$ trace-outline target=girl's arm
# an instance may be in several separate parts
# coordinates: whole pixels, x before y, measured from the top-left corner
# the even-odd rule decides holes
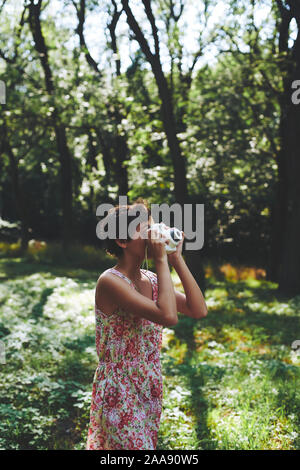
[[[169,318],[173,318],[173,324],[176,324],[178,320],[177,311],[176,293],[174,292],[174,288],[171,276],[166,253],[163,245],[163,252],[161,258],[155,258],[155,263],[157,275],[158,285],[158,298],[156,303],[158,308],[165,312],[169,312]]]
[[[128,284],[125,280],[118,277],[109,272],[104,272],[99,278],[96,291],[96,305],[102,310],[102,301],[110,302],[113,301],[119,307],[136,315],[165,326],[173,326],[178,322],[176,298],[169,268],[167,257],[164,246],[164,236],[158,233],[158,237],[152,238],[152,232],[151,237],[147,242],[152,252],[156,267],[158,282],[158,296],[157,303],[133,289],[129,288]]]
[[[168,260],[177,272],[183,286],[185,294],[175,290],[175,293],[178,312],[193,318],[198,319],[206,316],[208,312],[207,306],[201,290],[185,262],[181,254],[183,241],[177,246],[176,252],[168,255]],[[184,232],[183,237],[184,239]]]

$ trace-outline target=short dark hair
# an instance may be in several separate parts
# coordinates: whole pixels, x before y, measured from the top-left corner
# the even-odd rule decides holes
[[[130,234],[128,232],[128,228],[130,224],[136,217],[136,215],[128,214],[129,209],[134,208],[138,206],[144,206],[147,212],[148,216],[148,221],[151,214],[151,212],[148,206],[148,202],[142,198],[138,198],[134,203],[127,205],[118,205],[108,211],[106,218],[108,219],[112,217],[116,219],[116,238],[120,240],[119,235],[120,231],[119,218],[121,213],[127,212],[127,240],[131,240]],[[103,245],[105,250],[110,256],[120,258],[123,254],[123,248],[116,243],[116,239],[112,239],[106,238]]]

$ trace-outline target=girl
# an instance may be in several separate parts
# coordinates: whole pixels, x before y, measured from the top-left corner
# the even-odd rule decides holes
[[[106,240],[106,251],[117,258],[117,264],[101,274],[97,282],[95,300],[96,330],[96,346],[99,362],[94,376],[87,445],[86,450],[155,450],[160,422],[163,395],[160,356],[163,326],[172,326],[178,322],[177,311],[196,319],[206,316],[207,308],[203,295],[182,257],[182,240],[175,253],[167,255],[164,246],[165,237],[150,230],[148,239],[141,237],[153,222],[149,209],[142,203],[142,210],[147,211],[148,223],[138,224],[134,238]],[[185,294],[174,290],[169,268],[168,261],[175,268],[181,280]],[[109,212],[108,217],[114,217],[117,223],[117,235],[119,217],[122,211],[127,211],[127,228],[132,219],[128,213],[129,208],[134,206],[117,206]],[[153,258],[157,274],[141,268],[147,247],[148,256]]]

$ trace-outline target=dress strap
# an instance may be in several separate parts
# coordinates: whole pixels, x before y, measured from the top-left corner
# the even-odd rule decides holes
[[[112,272],[111,273],[116,275],[122,278],[128,282],[130,284],[137,290],[136,286],[135,285],[131,279],[130,279],[122,273],[116,269],[114,268],[110,268],[106,271]]]
[[[151,271],[150,270],[142,269],[141,270],[149,279],[151,283],[152,289],[152,300],[154,300],[156,296],[157,292],[157,275]]]
[[[155,284],[157,280],[157,275],[151,271],[150,270],[142,269],[140,270],[150,279],[151,283],[151,284]]]
[[[145,276],[146,275],[149,279],[151,284],[152,290],[152,300],[154,297],[154,293],[157,282],[155,273],[145,269],[141,269],[141,270]],[[136,286],[131,279],[130,279],[125,275],[116,269],[114,268],[110,268],[106,271],[112,272],[111,273],[116,275],[122,278],[128,282],[130,284],[139,292],[139,291]]]

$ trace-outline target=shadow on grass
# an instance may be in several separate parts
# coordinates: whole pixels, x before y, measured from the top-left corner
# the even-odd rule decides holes
[[[46,273],[53,276],[63,276],[85,280],[89,280],[93,279],[96,282],[101,272],[114,264],[111,260],[99,265],[99,270],[78,267],[75,262],[72,264],[59,264],[55,265],[51,264],[28,261],[22,258],[0,258],[0,281],[4,281],[18,278],[38,273]]]
[[[290,346],[293,340],[300,335],[300,317],[296,308],[290,303],[293,310],[286,313],[282,311],[282,307],[278,305],[279,312],[276,314],[276,303],[288,303],[292,298],[278,292],[275,284],[265,282],[225,281],[210,282],[209,289],[220,289],[220,294],[225,296],[221,301],[221,306],[211,308],[207,317],[198,321],[185,317],[180,316],[179,322],[172,328],[177,339],[186,344],[187,352],[184,359],[184,363],[175,365],[171,364],[165,368],[165,373],[170,376],[177,375],[182,377],[191,394],[190,409],[196,419],[195,427],[199,449],[216,449],[217,445],[210,431],[208,420],[208,414],[211,409],[201,389],[208,381],[217,387],[227,370],[214,364],[198,363],[195,339],[195,332],[207,327],[212,327],[214,331],[215,341],[227,344],[226,348],[239,349],[239,333],[231,338],[230,334],[233,329],[240,330],[242,335],[246,335],[241,344],[243,348],[247,346],[249,352],[267,359],[270,367],[274,367],[281,378],[283,374],[288,374],[297,369],[279,359],[279,349],[271,349],[269,353],[260,352],[260,346],[267,345]],[[293,402],[286,409],[297,416],[297,410],[300,400],[296,385],[294,394],[287,390],[282,389],[278,397],[278,407],[282,406],[283,402],[293,396]],[[253,310],[250,304],[261,303],[261,310],[259,305]],[[296,305],[299,300],[294,300]],[[270,306],[271,312],[267,313]],[[210,390],[215,386],[210,385]],[[223,294],[223,290],[228,292]]]
[[[200,389],[205,385],[205,378],[208,376],[215,379],[217,384],[220,381],[225,372],[219,366],[205,364],[201,364],[196,368],[192,368],[192,373],[186,373],[187,383],[192,394],[191,401],[193,414],[196,418],[196,431],[197,439],[199,444],[198,449],[212,450],[216,448],[216,444],[212,437],[208,424],[208,411],[209,407],[206,399]]]
[[[70,341],[66,341],[64,344],[65,347],[71,350],[82,352],[87,348],[90,347],[95,347],[95,337],[94,333],[92,334],[88,334],[82,335],[79,337],[77,337]]]
[[[281,344],[290,345],[293,340],[300,335],[300,313],[296,306],[299,297],[288,297],[282,294],[276,289],[272,283],[261,282],[260,285],[254,286],[244,281],[224,281],[210,284],[210,289],[219,288],[226,290],[228,294],[222,301],[222,306],[214,308],[212,308],[208,316],[204,321],[220,330],[227,325],[242,329],[248,328],[253,330],[257,327],[261,329],[261,334],[265,336],[265,341],[274,344]],[[281,303],[285,304],[289,303],[295,313],[282,313],[281,308]],[[248,305],[249,301],[252,304],[261,304],[261,310],[259,305],[254,310]],[[278,313],[276,313],[276,302],[278,302]],[[272,312],[268,313],[268,309],[272,309]],[[293,305],[295,298],[295,307]]]
[[[216,447],[211,435],[208,423],[208,403],[202,391],[206,377],[214,378],[218,383],[225,371],[216,365],[198,364],[194,359],[196,351],[196,345],[194,337],[194,331],[199,328],[198,323],[193,319],[186,317],[180,317],[179,322],[173,328],[176,337],[183,343],[187,343],[187,352],[183,363],[175,365],[166,363],[164,367],[164,372],[168,375],[172,375],[175,373],[183,378],[184,383],[189,390],[191,394],[189,402],[191,411],[196,421],[195,428],[197,439],[197,449],[215,449]]]
[[[53,293],[54,289],[55,288],[45,288],[42,292],[40,300],[32,309],[32,313],[31,315],[36,321],[43,316],[43,310],[44,306],[47,302],[48,297]]]
[[[256,285],[241,281],[234,282],[222,281],[214,283],[211,282],[209,288],[220,287],[228,292],[228,296],[224,297],[221,307],[212,309],[207,317],[198,322],[187,317],[181,317],[177,325],[173,327],[176,338],[187,345],[187,352],[182,364],[166,366],[165,373],[171,377],[174,373],[182,377],[191,394],[190,402],[193,415],[196,421],[195,428],[199,449],[212,449],[216,448],[215,442],[209,428],[208,421],[209,406],[202,390],[208,378],[214,380],[217,386],[226,370],[214,364],[197,363],[197,355],[194,331],[210,325],[216,329],[216,340],[221,342],[224,334],[223,328],[229,326],[252,332],[259,326],[258,337],[271,344],[283,344],[290,345],[300,330],[300,315],[289,315],[254,311],[247,305],[247,301],[266,303],[276,300],[280,302],[287,302],[289,298],[278,293],[274,287],[263,282]],[[37,273],[46,273],[52,276],[67,276],[82,284],[86,281],[96,282],[98,275],[107,267],[102,265],[98,271],[86,269],[79,269],[75,266],[54,266],[50,264],[28,262],[21,259],[1,259],[2,274],[0,280],[20,278]],[[84,335],[73,339],[65,344],[66,349],[65,356],[57,366],[57,377],[63,380],[68,380],[87,385],[91,383],[95,365],[88,363],[88,359],[81,357],[86,347],[94,346],[94,335]],[[39,302],[33,307],[32,316],[38,321],[42,315],[44,305],[52,292],[52,288],[45,288],[41,295]],[[282,388],[277,398],[279,408],[285,400],[290,400],[290,394]],[[296,413],[300,403],[299,394],[295,389],[295,395],[293,401],[298,406],[290,405],[289,412]],[[61,423],[62,435],[72,426],[68,420]],[[167,437],[159,444],[160,448],[170,444]],[[278,374],[285,373],[286,369],[280,370],[275,360]],[[238,293],[249,290],[249,296],[246,291],[243,297],[238,297]],[[227,300],[235,307],[231,312],[231,306],[226,306]],[[240,313],[234,312],[236,308],[241,309]],[[64,400],[65,391],[62,398]]]
[[[269,302],[276,301],[280,303],[285,303],[289,302],[292,298],[300,298],[300,294],[298,295],[291,295],[284,293],[279,290],[278,284],[265,280],[227,280],[223,278],[219,280],[207,279],[207,289],[222,288],[228,290],[228,298],[231,298],[237,300],[236,297],[240,292],[247,290],[251,291],[251,298],[255,299],[259,301]]]

